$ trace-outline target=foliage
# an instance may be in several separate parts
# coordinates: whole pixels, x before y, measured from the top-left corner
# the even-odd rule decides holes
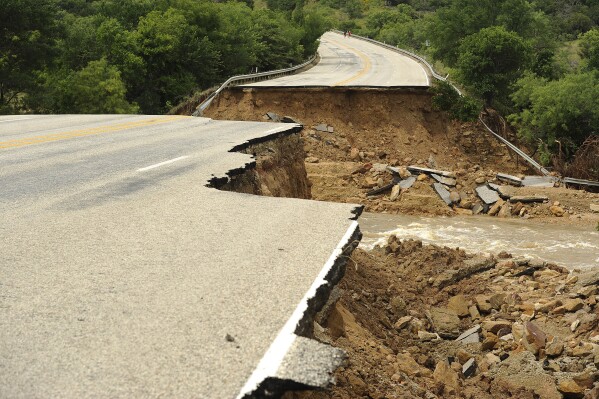
[[[23,94],[35,86],[35,73],[44,68],[49,59],[53,56],[53,38],[57,32],[57,27],[55,21],[57,17],[57,9],[51,0],[2,0],[0,11],[0,113],[18,112],[22,107],[22,100]]]
[[[581,55],[586,59],[588,64],[588,68],[592,69],[599,70],[599,29],[595,28],[587,32],[580,37]]]
[[[457,64],[460,78],[475,94],[481,96],[489,106],[497,96],[501,98],[507,96],[509,87],[516,80],[527,63],[530,49],[524,40],[514,32],[508,32],[504,27],[491,27],[482,29],[478,32],[465,38],[459,48],[460,52]]]
[[[473,98],[465,95],[461,96],[458,93],[449,83],[442,81],[436,81],[431,90],[433,94],[432,103],[435,109],[448,112],[452,119],[458,120],[463,122],[474,121],[478,118],[481,108],[480,102]]]
[[[516,90],[512,96],[512,100],[519,107],[520,111],[509,116],[509,120],[519,128],[519,134],[530,142],[539,144],[541,151],[547,154],[562,151],[567,158],[572,155],[588,136],[599,134],[599,76],[594,72],[568,74],[560,80],[548,81],[529,75],[525,76],[516,83]],[[549,160],[547,155],[544,160]]]
[[[143,113],[162,113],[185,96],[223,81],[230,75],[247,73],[256,68],[260,70],[276,69],[299,63],[316,52],[317,40],[331,24],[326,12],[316,7],[304,10],[303,0],[294,0],[284,7],[280,2],[274,7],[285,11],[251,9],[252,1],[215,2],[204,0],[91,0],[0,0],[0,113],[31,112],[134,112],[137,103]],[[86,82],[93,82],[107,91],[96,98],[107,100],[107,111],[101,111],[96,101],[85,107],[78,99],[91,100]],[[300,7],[293,20],[291,13],[296,7]],[[361,0],[354,0],[358,6]]]

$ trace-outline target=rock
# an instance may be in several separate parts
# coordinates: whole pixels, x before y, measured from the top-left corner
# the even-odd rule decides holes
[[[579,279],[577,285],[584,287],[594,285],[598,285],[599,283],[599,271],[592,271],[588,272],[578,275]]]
[[[489,216],[493,216],[497,215],[502,206],[505,204],[505,201],[501,199],[499,199],[489,210],[488,214]]]
[[[583,388],[588,389],[592,388],[594,384],[598,377],[597,373],[592,374],[588,371],[585,371],[585,372],[574,375],[572,378],[576,384]]]
[[[585,343],[581,342],[579,345],[575,346],[572,350],[572,356],[577,357],[585,357],[590,355],[593,354],[595,348],[593,344],[589,343]]]
[[[353,390],[357,395],[362,396],[366,393],[368,389],[368,385],[357,375],[353,373],[351,373],[347,378],[348,383]]]
[[[519,342],[524,336],[524,328],[523,324],[519,323],[513,323],[512,328],[512,334],[514,337],[514,341]]]
[[[455,204],[460,202],[461,200],[461,198],[458,192],[456,191],[451,191],[449,197],[450,201]]]
[[[495,321],[483,321],[482,326],[483,330],[496,334],[502,329],[509,329],[511,332],[512,324],[512,323],[508,321],[502,320],[499,320]]]
[[[419,330],[417,334],[419,339],[422,341],[429,341],[440,340],[441,338],[438,334],[425,331]]]
[[[455,311],[446,308],[432,307],[430,310],[430,318],[436,333],[438,333],[441,337],[446,338],[456,338],[459,334],[459,327],[460,323],[459,318]]]
[[[484,314],[489,313],[492,309],[492,307],[489,301],[490,300],[490,296],[484,295],[475,295],[474,299],[479,311]]]
[[[574,299],[568,299],[564,301],[563,306],[567,313],[568,312],[575,312],[583,308],[584,306],[584,301],[578,298]]]
[[[352,147],[350,151],[350,155],[349,156],[351,160],[355,160],[356,161],[360,159],[359,153],[359,149],[355,147]]]
[[[481,327],[480,325],[475,325],[475,326],[466,331],[456,338],[456,341],[458,341],[464,344],[472,343],[476,343],[480,342],[479,336],[478,332],[480,331]]]
[[[407,315],[406,310],[407,306],[406,303],[403,298],[399,296],[396,296],[391,299],[389,304],[391,308],[391,310],[395,316],[400,317]]]
[[[492,308],[498,310],[502,307],[500,306],[505,303],[506,298],[506,294],[500,293],[498,293],[493,295],[489,298],[489,302]]]
[[[424,181],[428,179],[428,176],[425,174],[419,174],[417,178],[417,181]]]
[[[473,320],[479,319],[481,316],[478,310],[477,306],[471,306],[468,308],[470,316]]]
[[[305,162],[310,163],[318,163],[319,161],[319,159],[315,157],[307,157],[305,160]]]
[[[555,299],[548,302],[541,304],[535,304],[535,310],[539,312],[546,313],[548,313],[557,307],[562,305],[562,301],[558,299]]]
[[[487,180],[483,177],[479,177],[475,179],[475,183],[478,184],[484,184],[486,181]]]
[[[481,204],[476,204],[472,207],[472,211],[474,215],[477,215],[483,212],[484,208]]]
[[[545,348],[546,340],[546,334],[534,323],[530,321],[524,322],[524,331],[525,345],[529,351],[536,355],[540,350]]]
[[[485,337],[481,345],[481,349],[484,351],[488,351],[493,349],[498,345],[499,341],[498,337],[494,334],[490,333],[488,333]]]
[[[434,281],[433,286],[437,288],[443,288],[448,285],[455,283],[471,275],[488,270],[495,266],[495,261],[492,257],[476,256],[475,257],[465,260],[462,268],[446,270],[439,275]]]
[[[412,320],[414,318],[411,316],[404,316],[397,320],[398,321],[394,324],[394,328],[399,331],[400,330],[408,326]]]
[[[397,369],[411,377],[419,377],[425,375],[430,376],[431,372],[427,369],[419,365],[412,357],[409,353],[401,353],[396,356]]]
[[[557,217],[562,217],[566,211],[560,206],[553,205],[549,208],[552,214]]]
[[[564,345],[563,344],[559,339],[558,337],[553,337],[545,343],[545,354],[550,357],[556,357],[561,355],[564,349]]]
[[[401,188],[399,184],[397,184],[393,186],[389,199],[391,201],[396,201],[400,194],[401,190]]]
[[[457,315],[461,317],[469,316],[468,302],[465,297],[465,296],[460,294],[450,298],[447,305],[448,308],[456,312]]]
[[[447,361],[439,361],[436,366],[433,374],[433,378],[437,383],[441,385],[444,394],[449,395],[458,395],[460,386],[459,383],[459,375],[452,369]]]
[[[477,366],[474,358],[470,358],[462,367],[462,373],[465,378],[468,378],[474,375],[476,371]]]
[[[557,388],[560,393],[569,398],[573,397],[573,398],[577,397],[582,398],[584,390],[572,379],[564,379],[558,382]]]
[[[511,216],[511,208],[510,206],[506,201],[501,207],[498,213],[497,214],[498,217],[503,218],[507,218]]]

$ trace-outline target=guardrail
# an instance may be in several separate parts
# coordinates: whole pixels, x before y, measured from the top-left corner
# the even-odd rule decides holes
[[[404,49],[371,39],[367,37],[356,35],[352,33],[351,37],[355,38],[372,43],[379,46],[384,47],[390,50],[407,56],[414,59],[419,62],[425,65],[428,69],[432,77],[436,78],[435,79],[449,83],[460,96],[462,95],[461,91],[449,81],[447,80],[447,76],[444,77],[436,72],[431,64],[424,58],[414,53]],[[334,32],[341,34],[344,32],[337,30],[331,30]]]
[[[368,38],[361,36],[352,34],[351,36],[377,45],[408,56],[422,63],[429,69],[431,76],[438,80],[449,83],[460,96],[463,95],[461,91],[445,77],[437,73],[429,62],[422,57],[409,51]],[[548,176],[550,172],[516,146],[495,132],[485,123],[480,116],[479,120],[490,133],[521,157],[542,174]],[[340,31],[335,31],[338,33],[344,33]]]
[[[226,81],[213,93],[200,104],[192,114],[192,116],[201,116],[204,110],[211,104],[212,100],[218,96],[224,89],[234,84],[239,84],[269,79],[292,74],[314,62],[318,57],[318,53],[317,53],[307,61],[299,65],[283,69],[252,74],[238,75],[231,77]]]

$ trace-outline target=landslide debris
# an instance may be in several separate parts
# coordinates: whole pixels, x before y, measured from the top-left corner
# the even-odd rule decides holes
[[[504,252],[492,258],[466,254],[463,250],[424,244],[420,241],[403,240],[391,235],[387,244],[368,252],[358,249],[353,253],[344,278],[340,284],[341,296],[325,323],[314,325],[314,337],[347,351],[349,358],[347,364],[336,372],[337,384],[327,391],[286,393],[285,398],[493,398],[598,398],[599,392],[598,272],[580,274],[538,259],[515,258]]]
[[[477,187],[490,183],[503,184],[496,179],[497,172],[520,176],[533,173],[480,125],[473,123],[462,124],[449,120],[445,114],[432,109],[430,93],[420,90],[392,89],[388,90],[346,89],[236,89],[223,92],[206,112],[206,116],[218,119],[269,121],[293,120],[305,124],[301,134],[306,154],[306,168],[311,185],[312,198],[318,200],[365,204],[365,211],[426,215],[460,215],[485,214],[501,217],[535,218],[558,223],[583,223],[595,226],[599,219],[599,195],[560,187],[513,187],[512,193],[516,198],[524,196],[547,196],[547,201],[539,203],[501,202],[493,209],[484,207],[476,193]],[[455,177],[455,185],[445,186],[454,201],[450,207],[441,199],[433,187],[434,179],[429,175],[413,174],[417,181],[409,188],[384,191],[374,196],[367,193],[393,183],[394,176],[388,171],[387,166],[404,170],[410,165],[447,170]],[[505,135],[512,141],[517,140],[511,132],[505,130]]]

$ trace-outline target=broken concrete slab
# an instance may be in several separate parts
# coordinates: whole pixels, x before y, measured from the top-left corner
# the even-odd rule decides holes
[[[454,173],[448,171],[444,171],[432,169],[421,167],[415,165],[411,165],[406,168],[410,171],[418,174],[422,173],[427,174],[429,175],[434,173],[435,174],[442,176],[451,178],[454,177]]]
[[[487,205],[491,205],[497,202],[500,198],[497,192],[491,189],[488,186],[484,185],[480,185],[482,186],[478,186],[475,190],[479,198]]]
[[[445,187],[445,186],[439,183],[433,183],[432,186],[433,188],[445,203],[449,206],[451,206],[453,202],[452,201],[450,197],[450,193]]]
[[[269,117],[268,118],[275,122],[280,122],[281,120],[278,114],[277,114],[273,112],[268,112],[265,114]]]
[[[476,256],[472,258],[465,260],[463,265],[464,266],[456,270],[450,269],[451,270],[446,270],[438,276],[433,283],[433,287],[443,288],[448,285],[461,280],[473,274],[482,272],[492,268],[495,266],[496,262],[492,257]]]
[[[478,324],[466,331],[456,338],[456,341],[460,342],[464,344],[471,343],[476,343],[480,342],[480,340],[478,332],[479,332],[481,328],[480,324]]]
[[[333,133],[334,132],[334,128],[333,126],[329,126],[328,125],[327,130],[329,133]]]
[[[518,177],[512,175],[501,173],[497,173],[496,176],[497,179],[517,186],[522,186],[522,181],[523,180]]]
[[[513,196],[511,197],[510,198],[510,202],[515,203],[519,202],[524,203],[546,202],[549,200],[547,196]]]
[[[315,130],[323,132],[328,132],[328,125],[326,124],[318,124],[315,128]]]
[[[522,186],[535,187],[554,187],[554,185],[557,180],[554,176],[525,176],[522,180]]]
[[[381,194],[392,189],[394,185],[398,184],[399,182],[399,178],[394,178],[392,182],[379,188],[370,191],[365,194],[368,196],[373,196]]]
[[[400,188],[403,189],[407,189],[411,187],[414,183],[416,181],[416,177],[412,176],[400,181],[399,184]]]
[[[446,186],[455,187],[456,185],[456,179],[442,176],[438,175],[435,173],[431,173],[431,177],[439,183],[440,183]]]

